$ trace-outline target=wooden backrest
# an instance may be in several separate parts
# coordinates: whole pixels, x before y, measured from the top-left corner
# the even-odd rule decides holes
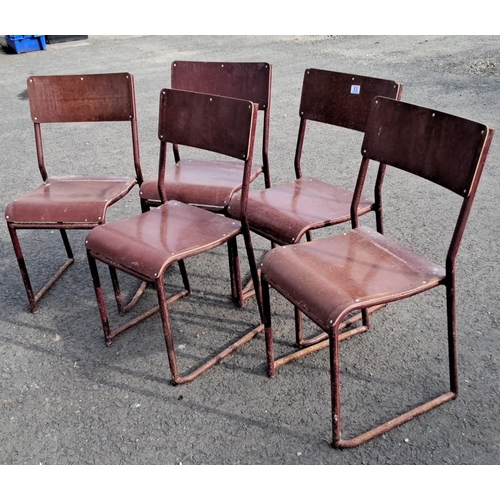
[[[140,158],[134,80],[132,75],[128,73],[104,74],[56,75],[50,76],[32,76],[27,79],[27,86],[31,117],[34,123],[36,145],[39,169],[43,180],[48,179],[43,150],[41,128],[42,123],[108,122],[130,122],[134,165],[137,180],[140,185],[143,179]]]
[[[373,98],[379,95],[392,98],[399,99],[402,91],[402,84],[389,80],[369,77],[318,69],[306,69],[304,76],[299,112],[301,119],[312,120],[364,132],[365,126]]]
[[[136,113],[135,93],[133,76],[128,73],[115,73],[113,74],[65,75],[45,76],[32,76],[27,79],[27,85],[31,116],[34,123],[41,123],[84,122],[107,121],[135,121]]]
[[[255,132],[255,121],[256,115],[254,103],[238,99],[173,89],[162,89],[160,96],[160,104],[158,134],[161,143],[175,143],[218,153],[246,161],[251,157]]]
[[[171,88],[223,96],[252,101],[258,104],[260,110],[269,110],[271,99],[272,66],[267,63],[255,62],[211,62],[189,61],[174,61],[171,66]]]
[[[362,145],[362,156],[367,158],[396,167],[436,183],[464,197],[468,196],[479,179],[494,131],[486,126],[469,120],[412,104],[381,97],[374,99],[366,126],[364,139]]]
[[[463,200],[446,258],[446,267],[448,275],[453,277],[455,261],[477,188],[493,137],[495,131],[486,126],[466,119],[416,105],[381,97],[375,97],[369,116],[361,149],[363,159],[361,165],[351,207],[351,216],[353,227],[357,227],[359,223],[357,211],[369,163],[373,160],[395,167],[435,183],[461,196]]]

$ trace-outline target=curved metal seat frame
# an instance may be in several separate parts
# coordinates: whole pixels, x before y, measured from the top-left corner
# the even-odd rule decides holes
[[[352,191],[345,190],[318,179],[302,176],[302,156],[308,123],[313,122],[363,132],[373,98],[379,95],[399,100],[402,92],[402,84],[389,80],[311,68],[305,70],[299,111],[300,121],[294,163],[296,180],[286,184],[259,191],[253,190],[249,193],[248,216],[251,231],[271,241],[272,246],[299,243],[305,234],[308,241],[312,241],[312,232],[317,229],[348,222],[351,216]],[[385,167],[382,163],[379,168],[374,191],[374,199],[362,197],[358,208],[357,216],[375,212],[377,230],[383,234],[382,189]],[[297,308],[296,313],[296,344],[300,349],[280,359],[282,364],[324,347],[325,333],[304,339],[302,316]],[[230,203],[228,209],[230,216],[239,217],[239,199],[236,194]],[[364,318],[359,314],[347,319],[342,328],[356,324]],[[364,320],[362,326],[351,329],[350,336],[367,330],[367,324]],[[245,299],[253,295],[250,283],[244,290]],[[331,167],[326,165],[325,170],[330,171]]]
[[[493,135],[493,130],[481,124],[437,111],[381,97],[375,99],[366,127],[362,150],[362,161],[351,208],[353,229],[344,234],[303,244],[275,248],[265,256],[261,269],[263,293],[268,369],[268,376],[274,376],[277,365],[275,361],[269,297],[269,285],[279,292],[329,335],[326,344],[330,349],[333,446],[339,448],[356,446],[458,396],[458,384],[455,261]],[[339,342],[346,338],[341,332],[343,321],[352,311],[361,310],[367,318],[367,309],[407,298],[434,288],[440,285],[446,288],[450,390],[427,402],[351,439],[343,440],[341,436],[341,414]],[[380,233],[359,226],[358,207],[370,160],[389,165],[442,186],[462,198],[461,208],[454,230],[444,266],[439,265],[389,239]]]
[[[16,199],[7,206],[5,213],[6,220],[28,299],[30,310],[37,313],[39,300],[74,261],[74,257],[66,231],[74,229],[90,229],[105,222],[107,208],[122,198],[137,184],[142,182],[137,124],[134,79],[130,73],[32,76],[27,79],[27,87],[31,116],[34,126],[38,164],[43,184],[34,190]],[[42,124],[77,122],[126,122],[130,122],[135,175],[119,177],[98,175],[51,177],[47,173],[42,138]],[[33,290],[17,232],[22,229],[59,229],[68,259],[52,278],[36,294]]]
[[[158,133],[160,144],[160,156],[157,183],[162,203],[159,207],[144,212],[140,215],[129,219],[109,223],[90,231],[87,240],[87,252],[106,343],[110,345],[116,336],[146,318],[160,311],[173,384],[182,384],[193,380],[264,330],[263,323],[240,337],[236,341],[202,364],[183,374],[179,370],[168,310],[169,304],[190,293],[191,289],[185,271],[183,275],[185,289],[172,297],[166,298],[164,279],[165,273],[172,264],[208,251],[227,243],[230,265],[231,283],[241,280],[236,237],[242,234],[244,238],[252,277],[257,284],[258,276],[246,216],[246,206],[251,174],[257,112],[256,105],[249,101],[165,88],[161,92]],[[174,143],[239,159],[245,163],[241,173],[243,218],[241,222],[207,210],[174,200],[168,200],[165,187],[167,143]],[[116,275],[116,269],[156,286],[158,305],[147,312],[118,328],[111,330],[98,274],[96,259],[108,265],[111,273],[115,294],[120,307],[121,296]],[[241,303],[241,289],[231,287],[234,302]],[[260,308],[258,317],[262,320]]]

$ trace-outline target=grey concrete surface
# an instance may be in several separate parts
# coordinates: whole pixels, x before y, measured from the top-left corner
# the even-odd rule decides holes
[[[458,258],[458,319],[461,391],[459,398],[357,448],[340,452],[330,447],[331,431],[327,351],[322,351],[281,368],[274,379],[266,378],[264,339],[261,335],[189,385],[170,386],[168,363],[158,315],[122,335],[110,349],[105,346],[84,250],[85,231],[70,234],[77,262],[41,301],[39,314],[31,315],[5,223],[0,233],[1,302],[0,331],[0,464],[498,464],[500,455],[499,424],[499,245],[500,140],[495,137]],[[49,45],[47,50],[16,55],[0,51],[0,124],[1,202],[3,210],[9,201],[40,183],[26,92],[26,78],[31,75],[128,71],[135,75],[143,168],[146,176],[155,176],[159,149],[156,133],[159,91],[169,85],[172,60],[268,61],[274,68],[270,155],[273,183],[278,184],[293,178],[293,157],[299,119],[298,108],[304,69],[314,67],[393,79],[404,83],[403,100],[476,120],[500,130],[500,37],[489,36],[90,36],[88,40]],[[444,294],[437,290],[390,306],[374,314],[371,331],[341,344],[344,433],[346,438],[448,389]],[[187,262],[194,293],[171,308],[174,332],[179,348],[181,369],[200,362],[207,354],[258,322],[255,302],[250,299],[241,311],[231,304],[228,294],[229,276],[224,248]],[[440,189],[389,170],[384,191],[387,234],[442,263],[460,200]],[[104,172],[131,172],[121,138],[86,126],[73,135],[54,125],[47,138],[46,155],[49,173],[81,173],[98,167]],[[347,188],[353,188],[359,161],[360,136],[311,126],[304,171]],[[58,235],[50,231],[21,232],[21,240],[36,289],[64,259]],[[293,343],[293,310],[283,300],[273,294],[273,308],[278,352],[285,352]],[[136,189],[109,211],[108,220],[140,213]],[[169,290],[180,286],[176,269],[169,273]],[[257,237],[253,242],[260,256],[270,246]],[[152,304],[156,295],[149,291],[139,308]],[[110,292],[109,276],[102,272],[104,287]],[[126,290],[132,290],[135,282],[125,280]],[[111,321],[119,322],[110,303]]]

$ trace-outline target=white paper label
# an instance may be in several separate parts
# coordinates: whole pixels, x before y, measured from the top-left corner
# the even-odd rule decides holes
[[[360,85],[351,85],[351,94],[360,94]]]

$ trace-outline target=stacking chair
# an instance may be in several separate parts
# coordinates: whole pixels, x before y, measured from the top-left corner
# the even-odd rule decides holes
[[[167,305],[190,293],[189,283],[185,274],[185,290],[166,298],[164,278],[166,272],[172,264],[203,253],[227,243],[230,260],[230,276],[239,275],[239,266],[236,239],[239,234],[244,235],[251,270],[254,281],[258,279],[248,228],[245,224],[245,207],[251,176],[257,110],[255,105],[249,101],[172,89],[161,90],[158,133],[160,141],[160,154],[157,184],[162,204],[157,208],[144,212],[138,216],[105,224],[90,231],[87,240],[87,252],[106,343],[110,346],[114,337],[159,310],[161,317],[173,384],[181,384],[192,380],[224,358],[263,330],[263,324],[242,336],[235,342],[201,365],[182,375],[179,370]],[[168,200],[165,190],[167,143],[179,144],[204,151],[210,151],[243,161],[245,166],[241,171],[243,223],[213,212],[175,200]],[[159,305],[118,328],[111,331],[99,278],[96,260],[108,265],[113,277],[118,270],[155,286]],[[114,291],[117,298],[121,295],[117,282],[113,279]],[[233,298],[239,292],[233,289]]]
[[[134,80],[129,73],[50,76],[31,76],[27,81],[29,104],[35,132],[35,140],[39,168],[43,182],[39,187],[18,198],[7,206],[5,216],[29,302],[30,311],[37,312],[39,300],[75,259],[65,230],[72,229],[90,229],[105,222],[107,208],[122,198],[137,184],[142,183],[137,126]],[[111,176],[97,175],[52,177],[48,175],[42,141],[42,124],[77,122],[120,122],[128,121],[131,125],[132,152],[130,161],[135,167],[135,176]],[[21,229],[59,229],[67,255],[67,261],[36,295],[33,290],[17,233]]]
[[[275,375],[274,349],[269,296],[269,284],[328,334],[329,340],[333,438],[333,446],[339,448],[356,446],[448,401],[458,396],[455,260],[494,132],[484,125],[451,115],[395,100],[380,97],[375,99],[366,126],[361,151],[362,161],[351,207],[352,229],[344,234],[301,244],[278,247],[270,251],[263,259],[261,274],[264,308],[268,371],[270,377]],[[350,312],[401,300],[430,290],[442,284],[446,290],[450,384],[449,391],[393,419],[351,439],[343,440],[341,436],[341,409],[339,341],[343,338],[339,328],[343,320]],[[425,257],[371,229],[359,225],[359,207],[370,160],[391,166],[440,185],[462,198],[461,207],[451,240],[444,266],[433,263]]]
[[[254,182],[263,172],[265,188],[270,187],[271,183],[268,154],[272,75],[272,66],[264,62],[224,62],[174,61],[171,66],[171,88],[249,100],[257,104],[262,117],[261,132],[262,164],[253,164],[249,181]],[[241,190],[242,171],[244,167],[244,161],[231,159],[181,158],[179,144],[173,144],[173,151],[176,164],[175,168],[167,169],[165,177],[165,187],[167,199],[176,200],[215,212],[226,213],[228,203],[233,195]],[[142,210],[145,211],[160,204],[159,192],[156,178],[147,178],[141,186],[140,195]],[[128,306],[124,306],[123,310],[129,309],[141,294],[144,288],[140,288]],[[238,305],[242,306],[248,293],[245,288]],[[185,276],[186,270],[183,262],[179,261],[181,274]],[[242,283],[232,283],[232,287],[242,288]],[[253,289],[249,284],[248,289]]]
[[[248,208],[248,220],[251,231],[271,241],[272,246],[299,243],[305,235],[309,241],[313,230],[347,222],[351,218],[350,209],[352,191],[346,190],[319,179],[302,176],[302,156],[308,123],[313,122],[363,132],[372,100],[377,95],[400,100],[402,85],[394,81],[317,69],[306,69],[304,76],[299,112],[300,122],[294,163],[296,180],[264,190],[253,190],[249,193]],[[362,197],[356,214],[361,215],[374,212],[378,231],[383,233],[383,224],[381,190],[385,168],[381,164],[375,184],[374,199]],[[301,314],[296,310],[296,343],[302,348],[322,347],[327,335],[320,334],[310,338],[304,338]],[[240,199],[236,194],[229,203],[228,213],[235,218],[240,218]],[[251,290],[251,284],[244,289],[244,299],[251,297],[256,290]],[[360,314],[350,318],[344,326],[353,325],[361,319]],[[305,354],[300,352],[292,353],[292,358],[284,357],[283,362]],[[326,165],[325,170],[333,171],[332,166]]]
[[[250,181],[254,181],[263,172],[266,187],[271,186],[268,155],[270,109],[271,99],[272,67],[267,63],[241,62],[236,63],[220,62],[174,61],[171,67],[171,88],[248,100],[258,104],[258,108],[262,113],[262,165],[252,165]],[[212,159],[213,160],[181,158],[178,144],[174,144],[173,149],[176,164],[174,168],[167,170],[165,178],[165,187],[167,198],[202,207],[215,212],[224,212],[233,194],[241,190],[242,172],[244,165],[243,161]],[[143,211],[160,204],[160,200],[156,178],[146,179],[139,190]]]

